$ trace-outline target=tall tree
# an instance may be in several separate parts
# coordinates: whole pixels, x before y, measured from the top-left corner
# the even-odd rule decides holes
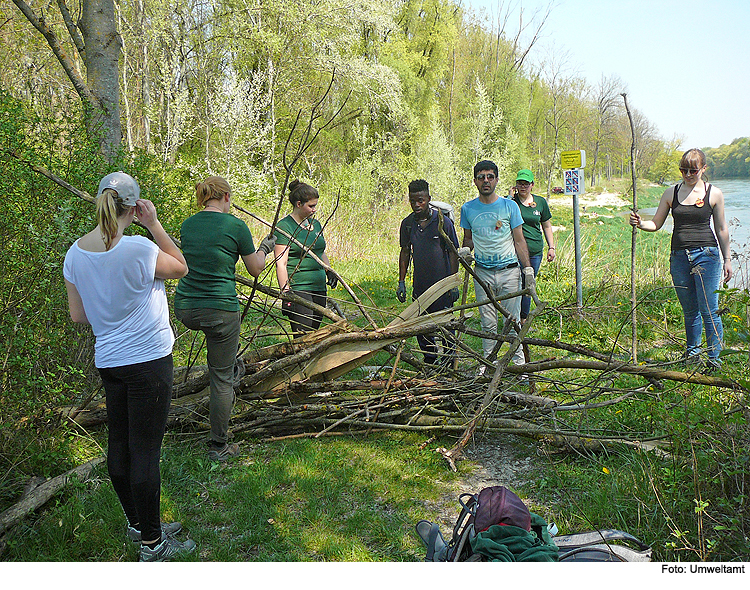
[[[596,108],[594,112],[593,137],[593,157],[590,169],[590,180],[592,188],[596,184],[600,152],[604,144],[615,131],[614,126],[620,104],[619,96],[627,91],[623,82],[616,76],[607,77],[603,74],[596,88]]]
[[[69,38],[65,41],[59,37],[41,9],[37,14],[24,0],[13,0],[14,4],[45,39],[83,103],[87,116],[88,129],[91,135],[98,138],[102,153],[109,160],[113,160],[121,146],[122,135],[120,123],[119,84],[119,61],[121,40],[117,30],[113,0],[82,0],[80,16],[77,21],[64,0],[56,1]],[[86,71],[84,76],[79,70],[75,52],[83,63]]]

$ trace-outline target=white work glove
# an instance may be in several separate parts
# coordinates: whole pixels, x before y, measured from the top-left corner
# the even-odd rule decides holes
[[[536,291],[536,285],[534,271],[533,267],[523,267],[523,288],[532,288]]]
[[[265,237],[264,237],[258,247],[258,250],[263,252],[265,256],[266,255],[273,251],[276,241],[276,236],[273,234],[271,234]]]
[[[460,247],[457,252],[458,256],[467,263],[470,264],[473,260],[470,248],[466,247]]]

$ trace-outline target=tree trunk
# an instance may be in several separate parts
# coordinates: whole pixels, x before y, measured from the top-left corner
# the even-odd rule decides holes
[[[87,85],[99,102],[98,109],[90,114],[92,127],[101,125],[99,141],[105,156],[110,161],[115,157],[121,146],[122,135],[120,119],[119,88],[119,59],[122,45],[122,41],[116,26],[114,4],[113,0],[82,0],[81,28],[86,49],[84,60],[87,72]]]
[[[47,481],[29,491],[20,501],[0,514],[0,536],[28,514],[43,505],[60,490],[66,486],[74,475],[84,480],[96,466],[104,461],[105,457],[101,456],[66,472]]]

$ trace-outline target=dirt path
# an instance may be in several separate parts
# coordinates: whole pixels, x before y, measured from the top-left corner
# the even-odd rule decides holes
[[[446,487],[446,491],[435,507],[439,511],[438,523],[444,536],[449,536],[456,518],[460,510],[458,496],[463,493],[477,493],[484,487],[502,485],[511,490],[515,491],[539,475],[543,468],[544,460],[537,455],[537,443],[515,436],[479,436],[475,443],[468,446],[465,451],[466,459],[476,466],[464,475],[454,484]],[[462,472],[466,467],[466,461],[460,464]]]

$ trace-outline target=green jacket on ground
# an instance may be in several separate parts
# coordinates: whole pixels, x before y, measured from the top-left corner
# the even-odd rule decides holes
[[[471,541],[472,550],[484,556],[490,561],[513,562],[557,562],[559,553],[557,547],[548,534],[546,520],[531,512],[531,523],[532,531],[528,532],[522,528],[510,525],[492,525],[485,531],[478,533]],[[535,528],[541,528],[542,538],[540,539],[534,531]]]

